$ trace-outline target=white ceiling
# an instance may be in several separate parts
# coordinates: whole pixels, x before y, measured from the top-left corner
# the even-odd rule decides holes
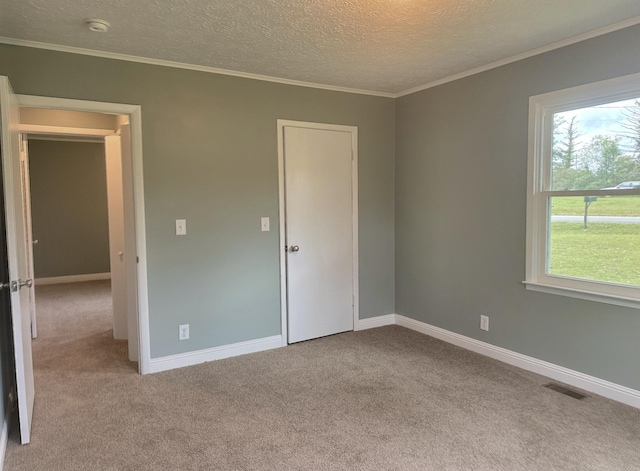
[[[623,21],[640,22],[640,0],[143,0],[0,0],[0,37],[46,43],[176,62],[330,86],[378,92],[393,95]],[[91,33],[85,26],[86,18],[103,18],[113,24],[107,34]]]

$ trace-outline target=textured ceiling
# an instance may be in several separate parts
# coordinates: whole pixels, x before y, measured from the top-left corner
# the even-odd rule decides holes
[[[327,85],[395,94],[590,31],[640,16],[640,0],[143,0],[0,0],[0,37],[41,42],[185,63]],[[83,23],[92,16],[105,19],[113,24],[107,34],[91,33]]]

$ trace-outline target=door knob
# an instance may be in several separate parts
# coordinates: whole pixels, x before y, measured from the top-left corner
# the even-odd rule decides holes
[[[33,285],[33,281],[32,279],[29,279],[25,280],[19,280],[19,287],[21,288],[27,286],[25,287],[31,288]]]
[[[299,250],[299,246],[295,245],[294,245],[290,247],[290,251],[293,252],[298,252]]]
[[[11,292],[16,292],[20,289],[24,287],[31,288],[33,285],[33,280],[31,279],[23,280],[19,279],[19,280],[10,282],[10,288]]]

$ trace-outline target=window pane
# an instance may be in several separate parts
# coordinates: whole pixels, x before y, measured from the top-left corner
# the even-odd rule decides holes
[[[553,116],[552,181],[552,190],[584,190],[618,188],[640,188],[640,98],[556,113]]]
[[[640,286],[640,196],[610,196],[606,197],[551,197],[551,218],[548,237],[549,243],[547,266],[547,274],[590,280],[611,282],[626,285]],[[587,215],[585,224],[585,209]]]

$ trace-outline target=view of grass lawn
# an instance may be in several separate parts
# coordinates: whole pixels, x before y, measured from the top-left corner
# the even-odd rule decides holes
[[[640,285],[640,224],[598,223],[590,223],[588,230],[584,230],[582,223],[555,222],[551,223],[550,251],[549,255],[550,265],[549,274],[559,275],[592,280],[605,281],[629,285]],[[614,214],[621,215],[618,209]],[[640,207],[640,198],[636,203]],[[640,216],[640,211],[636,211],[636,215]]]
[[[588,214],[592,216],[615,216],[640,217],[640,196],[611,196],[609,197],[600,197],[589,206]],[[552,215],[580,216],[584,215],[584,197],[552,197]]]

